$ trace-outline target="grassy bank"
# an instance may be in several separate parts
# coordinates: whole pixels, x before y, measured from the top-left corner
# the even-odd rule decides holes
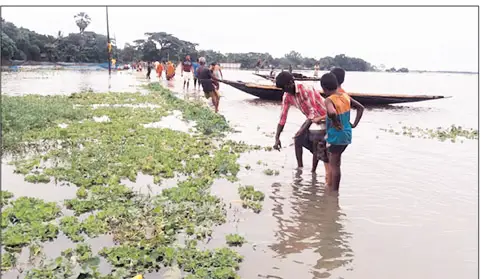
[[[52,180],[65,182],[78,188],[76,196],[61,203],[48,202],[32,197],[16,197],[10,192],[2,191],[2,245],[6,252],[2,254],[2,272],[21,266],[18,262],[19,253],[28,247],[31,261],[36,263],[26,269],[26,278],[121,278],[168,268],[172,274],[183,274],[190,278],[238,278],[236,272],[243,257],[228,247],[212,250],[197,249],[197,242],[211,235],[213,226],[226,222],[226,211],[224,201],[210,194],[210,187],[215,179],[222,178],[235,181],[240,168],[237,162],[240,153],[259,148],[223,139],[222,135],[231,130],[226,120],[203,105],[180,100],[169,91],[154,83],[147,86],[150,94],[132,93],[82,93],[69,96],[30,96],[16,97],[2,96],[2,151],[4,155],[14,155],[12,163],[28,182],[40,183]],[[121,183],[125,178],[135,183],[138,173],[154,176],[154,187],[162,187],[164,180],[179,176],[187,177],[171,188],[163,187],[159,195],[138,193]],[[195,131],[187,133],[161,128],[145,128],[145,124],[156,122],[174,110],[181,110],[184,120],[196,120]],[[41,247],[45,241],[55,241],[61,231],[78,246],[74,249],[66,249],[58,259],[44,259]],[[95,256],[87,243],[89,239],[104,234],[112,234],[116,246],[103,249]],[[108,275],[99,273],[99,257],[103,257],[113,269]],[[260,210],[260,198],[256,198],[256,211]],[[245,240],[231,239],[227,242],[239,243]],[[95,121],[100,116],[107,121]],[[179,244],[180,234],[185,241]],[[260,193],[254,193],[256,197],[264,196]],[[61,212],[69,212],[68,217]]]

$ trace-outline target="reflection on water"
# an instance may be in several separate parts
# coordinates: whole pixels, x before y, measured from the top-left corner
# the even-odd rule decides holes
[[[351,263],[353,254],[348,242],[351,235],[345,229],[343,225],[346,218],[339,205],[338,194],[327,189],[324,184],[318,180],[317,175],[312,175],[310,180],[304,180],[302,176],[302,170],[297,170],[292,185],[292,194],[289,198],[293,214],[287,216],[283,210],[283,203],[275,201],[283,197],[276,195],[282,185],[274,182],[272,199],[274,203],[272,211],[280,229],[274,234],[278,242],[268,246],[284,259],[288,254],[299,254],[306,250],[313,250],[318,259],[313,268],[313,278],[329,278],[331,271]]]

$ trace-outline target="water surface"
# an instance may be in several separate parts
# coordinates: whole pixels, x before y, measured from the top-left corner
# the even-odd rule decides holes
[[[383,132],[380,128],[415,126],[428,128],[447,127],[453,124],[469,128],[478,128],[478,75],[414,73],[365,73],[347,72],[344,87],[346,91],[376,93],[445,95],[453,98],[379,108],[367,109],[358,127],[353,130],[353,143],[343,154],[341,190],[338,196],[325,191],[322,166],[316,175],[310,174],[311,154],[304,152],[304,170],[296,172],[292,137],[304,120],[302,113],[292,108],[281,139],[284,147],[280,152],[256,152],[243,155],[240,164],[253,167],[250,171],[243,169],[239,175],[242,184],[255,186],[266,194],[263,211],[258,215],[241,209],[235,185],[219,179],[214,185],[212,190],[231,204],[228,223],[217,228],[208,246],[221,246],[225,244],[224,234],[237,232],[244,235],[251,242],[238,249],[246,257],[240,272],[242,278],[414,278],[477,278],[477,166],[478,148],[477,141],[469,140],[455,143],[405,137]],[[48,71],[44,72],[32,72],[2,73],[2,94],[65,94],[87,90],[99,92],[114,91],[137,91],[145,81],[135,73],[114,73],[109,80],[107,72]],[[262,101],[221,83],[222,98],[219,111],[242,133],[232,134],[231,138],[265,146],[274,144],[273,136],[280,114],[280,103]],[[11,169],[3,168],[2,187],[17,194],[35,195],[45,190],[41,185],[17,185],[19,180],[12,180]],[[245,71],[232,71],[224,70],[225,79],[269,83]],[[182,81],[179,74],[176,81],[162,83],[183,96]],[[267,168],[281,170],[280,176],[266,176],[261,172]],[[269,166],[256,164],[259,159]],[[23,189],[28,186],[33,190],[29,193]],[[318,87],[318,82],[307,82]]]

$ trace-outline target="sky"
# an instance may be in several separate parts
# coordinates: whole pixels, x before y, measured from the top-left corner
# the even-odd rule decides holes
[[[115,37],[119,46],[137,39],[145,38],[144,32],[165,32],[170,33],[181,39],[200,44],[197,49],[211,49],[225,53],[230,52],[267,52],[279,58],[293,49],[304,56],[318,58],[340,54],[361,58],[377,66],[383,64],[387,67],[406,67],[412,70],[478,71],[478,9],[471,7],[303,7],[292,8],[269,7],[265,8],[213,7],[196,8],[188,7],[169,8],[163,7],[109,7],[109,21],[111,37]],[[2,17],[18,26],[24,27],[43,34],[56,35],[59,30],[66,34],[79,31],[73,17],[79,12],[85,12],[92,18],[92,22],[85,30],[106,34],[106,13],[104,7],[2,7]]]

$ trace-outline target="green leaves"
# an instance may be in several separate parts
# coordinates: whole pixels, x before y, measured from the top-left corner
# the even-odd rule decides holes
[[[412,127],[402,126],[402,132],[396,131],[392,128],[388,129],[381,129],[381,130],[398,135],[402,134],[402,135],[411,137],[412,138],[436,139],[440,141],[444,141],[449,140],[452,142],[456,142],[460,137],[462,143],[463,139],[478,139],[478,130],[472,129],[465,129],[460,126],[455,126],[454,124],[447,128],[437,127],[436,129],[432,129],[416,127]]]
[[[226,243],[230,246],[241,246],[246,242],[245,238],[237,234],[230,234],[226,235]]]
[[[8,251],[19,252],[21,248],[38,241],[48,241],[56,238],[60,230],[75,243],[105,234],[111,234],[116,246],[102,249],[100,254],[115,267],[108,279],[122,278],[167,267],[177,276],[179,270],[191,273],[191,278],[237,278],[236,271],[243,257],[228,249],[208,250],[204,251],[197,248],[194,240],[202,240],[212,235],[213,226],[226,222],[226,207],[223,201],[210,193],[210,187],[216,178],[225,178],[233,182],[241,168],[237,162],[240,153],[261,148],[233,141],[223,140],[221,136],[230,129],[226,121],[203,106],[179,100],[168,91],[159,87],[148,96],[138,93],[89,93],[75,94],[67,98],[41,97],[39,103],[49,103],[55,109],[57,101],[66,107],[74,107],[72,115],[59,114],[57,119],[52,114],[49,121],[24,125],[10,125],[10,132],[20,129],[27,145],[42,146],[44,138],[52,142],[44,146],[45,152],[41,154],[33,153],[28,157],[13,162],[18,173],[23,173],[31,182],[41,182],[52,177],[57,181],[63,181],[78,187],[75,197],[64,201],[65,208],[73,211],[74,216],[61,217],[59,205],[24,196],[9,202],[10,192],[2,192],[2,204],[6,205],[2,210],[2,243]],[[37,265],[27,273],[27,278],[103,278],[96,269],[100,261],[85,244],[81,243],[74,249],[67,249],[59,258]],[[139,172],[154,176],[154,182],[159,183],[164,179],[180,176],[187,177],[175,186],[162,189],[160,194],[152,196],[136,192],[120,183],[126,179],[135,181]],[[146,128],[142,124],[157,121],[173,109],[182,111],[185,119],[197,120],[197,133],[191,134],[166,129]],[[253,190],[246,195],[254,204],[252,208],[260,211],[263,194]],[[184,248],[175,245],[179,233],[185,233],[187,244]],[[111,122],[105,123],[92,121],[90,117],[106,115]],[[242,245],[243,239],[231,236],[231,245]],[[38,98],[26,97],[14,102],[25,103],[39,100]],[[40,118],[45,111],[33,110]],[[107,106],[92,107],[93,104],[107,104]],[[58,127],[59,122],[69,125]],[[123,107],[113,106],[121,103]]]
[[[238,192],[240,197],[243,202],[243,207],[252,209],[255,213],[259,213],[262,209],[262,206],[261,201],[263,201],[265,196],[262,192],[255,190],[253,186],[242,186],[238,188]]]

